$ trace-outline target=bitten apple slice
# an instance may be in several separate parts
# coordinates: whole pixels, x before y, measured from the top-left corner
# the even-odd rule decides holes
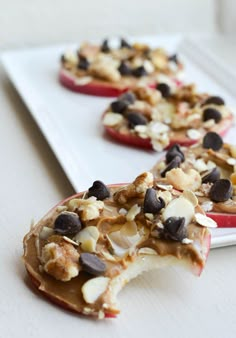
[[[168,150],[164,159],[157,163],[152,170],[156,180],[157,184],[163,183],[168,184],[181,191],[187,188],[193,189],[199,203],[209,217],[216,221],[219,227],[236,227],[236,146],[223,142],[222,138],[217,134],[213,132],[208,132],[200,143],[194,146],[187,148],[181,147],[177,144]],[[187,185],[190,180],[190,186]]]
[[[131,102],[126,98],[124,94],[110,104],[103,115],[102,119],[105,130],[113,139],[124,144],[159,151],[166,149],[177,143],[184,146],[190,146],[200,141],[208,131],[213,131],[223,136],[227,133],[233,122],[233,116],[229,109],[222,103],[217,105],[209,95],[197,93],[194,85],[185,85],[172,88],[167,83],[159,83],[155,89],[141,87],[133,88],[132,93],[134,98]]]
[[[190,190],[181,194],[172,193],[154,187],[153,175],[149,172],[145,172],[137,177],[132,184],[106,186],[102,181],[95,181],[87,192],[77,194],[63,201],[57,205],[31,229],[24,239],[24,261],[26,269],[34,285],[49,299],[63,307],[82,314],[94,316],[100,318],[116,316],[119,312],[117,296],[120,290],[131,280],[143,272],[169,265],[181,265],[199,276],[204,267],[210,247],[210,233],[207,227],[215,227],[216,223],[206,217]]]

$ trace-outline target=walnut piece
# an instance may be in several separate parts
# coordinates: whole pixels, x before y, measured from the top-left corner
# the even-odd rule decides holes
[[[49,274],[58,280],[66,282],[79,275],[79,266],[78,264],[79,254],[72,244],[63,241],[58,244],[54,242],[49,243],[44,246],[42,250],[42,254],[41,258],[43,265],[43,269]]]
[[[119,72],[112,64],[106,63],[103,61],[98,60],[92,64],[91,65],[89,69],[89,74],[95,77],[103,79],[109,81],[114,82],[118,82],[121,78],[121,76]]]
[[[144,195],[147,189],[153,186],[153,174],[150,172],[144,172],[135,179],[134,182],[121,189],[114,194],[114,201],[118,202],[119,204],[123,204],[127,203],[130,199],[137,197],[138,198],[144,197]]]

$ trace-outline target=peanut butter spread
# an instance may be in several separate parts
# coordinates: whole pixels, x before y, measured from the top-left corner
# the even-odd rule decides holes
[[[178,76],[183,67],[176,55],[169,56],[165,50],[161,48],[152,48],[145,44],[138,43],[130,44],[122,39],[119,48],[111,48],[107,40],[104,41],[101,46],[88,43],[82,44],[77,52],[68,52],[64,54],[61,59],[61,68],[68,76],[72,76],[78,85],[86,84],[90,82],[104,84],[110,84],[116,88],[129,88],[138,83],[147,84],[156,84],[159,74],[163,74],[169,77]]]
[[[202,139],[205,134],[209,131],[214,131],[218,133],[225,133],[232,123],[232,114],[223,101],[217,102],[216,97],[212,97],[205,93],[198,93],[194,84],[177,87],[163,82],[158,84],[156,88],[137,87],[130,92],[120,96],[117,101],[112,102],[103,115],[103,124],[108,132],[113,136],[122,141],[122,134],[124,143],[133,143],[136,138],[136,145],[143,146],[149,143],[152,148],[157,151],[161,151],[175,142],[184,145],[188,145],[193,144]]]
[[[183,264],[199,275],[205,264],[210,244],[210,235],[208,227],[216,227],[215,222],[205,216],[194,195],[191,191],[180,192],[176,190],[168,191],[166,186],[156,186],[151,172],[145,172],[136,178],[131,184],[106,187],[101,181],[95,181],[92,187],[85,193],[78,194],[64,201],[51,210],[24,238],[24,260],[26,268],[34,284],[50,299],[62,306],[77,312],[102,318],[116,315],[119,311],[116,297],[121,288],[132,278],[144,271],[168,264]]]
[[[215,213],[236,214],[236,147],[230,144],[224,143],[220,136],[210,132],[206,134],[205,139],[201,142],[188,148],[175,146],[167,151],[167,158],[157,163],[152,170],[155,178],[156,182],[169,184],[174,188],[181,190],[188,188],[192,190],[195,194],[201,207],[208,213]],[[217,150],[212,149],[210,144],[204,146],[204,140],[212,138],[212,147],[217,147]],[[183,157],[182,160],[174,160],[178,154],[178,148],[181,152]],[[167,163],[170,156],[174,157]],[[217,141],[220,144],[217,146]]]

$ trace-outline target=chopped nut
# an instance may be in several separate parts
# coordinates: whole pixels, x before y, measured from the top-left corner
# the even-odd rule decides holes
[[[129,200],[136,197],[143,197],[145,193],[148,188],[153,186],[153,174],[149,172],[144,172],[144,173],[140,175],[136,178],[134,182],[119,190],[114,194],[114,200],[119,203],[121,204],[125,204]]]
[[[44,226],[41,231],[39,235],[39,238],[44,240],[51,236],[52,234],[53,236],[54,230],[53,228],[50,228],[46,226]]]
[[[187,131],[187,135],[190,139],[195,140],[197,140],[201,138],[202,136],[201,132],[195,129],[188,129]]]
[[[128,212],[126,216],[127,221],[133,221],[138,214],[140,213],[141,209],[141,207],[136,204],[135,205],[134,204]]]
[[[95,60],[97,61],[93,62],[89,68],[89,71],[90,75],[109,81],[114,82],[118,82],[121,78],[121,76],[119,72],[115,66],[111,63],[104,62],[104,60]]]
[[[67,242],[62,242],[59,244],[52,242],[45,245],[42,250],[42,254],[41,259],[43,264],[43,268],[48,274],[52,275],[55,279],[60,280],[65,282],[70,280],[75,277],[79,274],[79,268],[78,264],[79,254],[72,244],[66,243]]]
[[[81,247],[83,251],[92,253],[96,251],[96,244],[99,237],[99,232],[96,226],[88,226],[79,232],[74,238],[74,239],[76,242],[81,244]]]
[[[140,86],[134,91],[136,95],[139,99],[147,102],[151,105],[153,106],[155,105],[160,101],[161,97],[161,93],[156,90],[145,86],[146,87],[142,87]]]
[[[199,173],[195,170],[190,168],[186,174],[181,168],[175,168],[166,173],[166,176],[168,183],[172,184],[174,188],[175,188],[179,190],[186,190],[188,189],[194,191],[200,188],[201,184],[201,177]]]
[[[95,278],[89,279],[88,281],[84,283],[81,290],[83,295],[83,297],[86,302],[86,303],[91,304],[95,303],[100,296],[105,292],[108,286],[110,279],[111,278],[105,277],[97,277]]]
[[[107,112],[109,113],[106,113],[103,119],[103,124],[106,126],[110,127],[114,127],[120,125],[123,120],[123,116],[120,114],[111,112]]]
[[[87,221],[95,219],[100,216],[100,211],[103,210],[104,206],[104,202],[103,201],[99,201],[93,196],[92,196],[87,199],[80,199],[78,202],[78,208],[81,213],[81,217],[82,221]]]

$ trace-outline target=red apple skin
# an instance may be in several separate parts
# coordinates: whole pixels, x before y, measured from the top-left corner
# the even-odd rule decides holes
[[[153,148],[151,142],[149,138],[145,139],[142,138],[136,135],[130,134],[122,134],[118,131],[111,127],[104,126],[105,129],[107,133],[108,134],[114,139],[121,143],[122,143],[140,148],[146,149],[153,150]],[[198,140],[192,140],[187,137],[183,137],[185,138],[173,138],[171,139],[169,145],[164,149],[167,149],[177,143],[182,146],[190,146],[200,141]],[[227,133],[231,126],[233,122],[233,116],[231,115],[226,119],[224,120],[224,124],[222,124],[220,128],[211,131],[216,131],[217,133],[223,137]]]
[[[59,75],[59,80],[62,85],[67,88],[73,91],[78,93],[96,96],[105,97],[117,97],[124,93],[125,92],[131,89],[133,89],[127,86],[118,86],[115,84],[102,82],[98,80],[94,80],[84,85],[79,85],[75,83],[73,78],[66,74],[64,70],[62,69],[61,68]],[[176,84],[178,87],[182,85],[182,82],[176,79],[172,79]],[[151,83],[147,85],[151,88],[155,88],[156,87],[156,83]]]
[[[206,212],[207,216],[214,220],[217,224],[219,229],[220,228],[235,228],[236,226],[236,214],[231,214],[212,212]]]

